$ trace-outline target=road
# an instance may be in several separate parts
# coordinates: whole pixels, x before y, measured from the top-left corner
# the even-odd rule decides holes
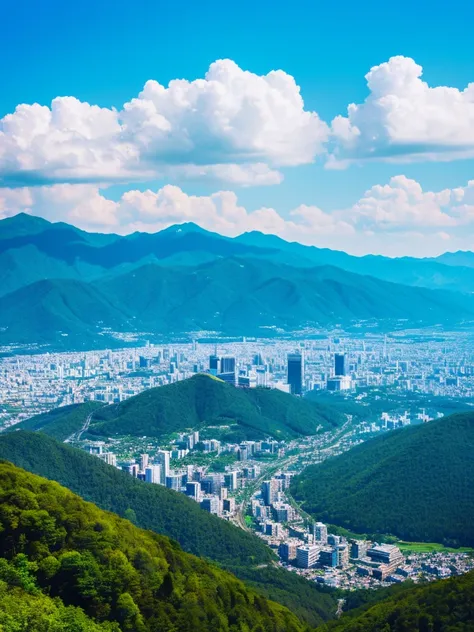
[[[242,500],[237,504],[234,520],[235,524],[244,530],[252,532],[245,521],[245,515],[247,507],[252,497],[258,490],[262,482],[272,476],[275,472],[288,469],[294,463],[298,461],[299,457],[307,452],[313,453],[317,450],[321,460],[325,460],[340,443],[350,425],[350,420],[349,420],[328,437],[321,436],[317,445],[312,445],[306,450],[296,455],[278,460],[269,464],[255,481],[246,487],[244,493]]]
[[[79,441],[80,440],[83,433],[87,431],[92,419],[93,413],[92,411],[86,418],[83,424],[83,425],[79,431],[74,433],[67,438],[64,442],[67,443],[71,442],[73,440]]]

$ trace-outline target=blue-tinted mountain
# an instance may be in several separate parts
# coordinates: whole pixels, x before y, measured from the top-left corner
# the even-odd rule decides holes
[[[68,279],[39,281],[0,298],[0,342],[33,342],[38,339],[53,345],[67,336],[71,344],[75,340],[80,348],[114,332],[146,332],[147,337],[203,331],[214,331],[226,335],[256,335],[361,322],[394,326],[398,322],[418,326],[438,324],[449,325],[474,320],[474,296],[452,292],[405,286],[382,281],[373,277],[353,274],[334,267],[326,266],[304,269],[243,257],[229,257],[214,260],[196,267],[185,266],[174,268],[152,264],[109,278],[87,283]]]
[[[41,257],[58,262],[58,277],[66,278],[70,269],[70,277],[87,281],[124,272],[148,262],[169,266],[194,266],[217,259],[236,256],[264,259],[270,262],[305,268],[326,265],[335,266],[354,273],[374,276],[380,279],[408,285],[465,292],[474,292],[474,279],[471,271],[474,257],[473,253],[447,253],[435,259],[419,259],[411,257],[393,258],[372,255],[357,257],[338,251],[288,242],[275,236],[254,232],[245,234],[233,239],[207,231],[192,223],[173,226],[155,234],[137,233],[128,236],[106,235],[86,232],[64,223],[53,223],[25,214],[0,221],[0,253],[20,251],[20,270],[28,268],[30,253],[35,252],[34,264],[27,282],[51,277],[48,261],[42,264]],[[0,295],[21,287],[20,277],[17,284],[11,283],[4,288],[0,282]],[[12,267],[12,277],[17,268]]]

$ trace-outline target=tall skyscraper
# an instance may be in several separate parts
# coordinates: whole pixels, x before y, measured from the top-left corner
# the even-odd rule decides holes
[[[273,504],[276,500],[278,496],[278,482],[274,479],[269,479],[271,480],[263,481],[261,487],[261,491],[264,504],[268,506]]]
[[[335,376],[346,376],[348,373],[348,361],[346,353],[336,353],[334,362],[335,372]]]
[[[159,465],[150,465],[145,468],[145,481],[149,483],[159,484],[162,482],[160,478],[161,469]]]
[[[160,480],[161,484],[166,484],[166,479],[170,473],[170,451],[161,450],[157,452],[156,460],[160,468]]]
[[[215,354],[214,354],[209,357],[209,369],[211,374],[216,375],[217,375],[218,371],[219,363],[219,357]]]
[[[140,455],[140,471],[144,472],[148,466],[149,462],[149,455],[145,453]]]
[[[220,363],[220,372],[223,373],[235,373],[235,369],[236,363],[235,357],[222,357]]]
[[[327,527],[324,523],[316,522],[313,526],[313,530],[314,540],[319,543],[327,544],[327,538],[328,536]]]
[[[287,372],[288,378],[287,382],[290,387],[290,392],[295,395],[299,395],[302,393],[303,373],[303,357],[301,353],[288,354],[287,361]]]

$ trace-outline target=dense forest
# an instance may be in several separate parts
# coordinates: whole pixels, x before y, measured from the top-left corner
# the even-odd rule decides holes
[[[139,436],[145,435],[159,437],[177,431],[202,428],[207,425],[238,425],[238,430],[229,434],[227,440],[260,439],[270,436],[281,439],[317,433],[318,427],[333,427],[341,421],[341,416],[325,406],[306,401],[275,389],[237,389],[209,375],[199,374],[185,380],[161,387],[150,389],[118,404],[102,408],[96,412],[89,432],[107,436],[129,434]]]
[[[474,571],[465,575],[435,582],[426,585],[411,587],[368,608],[362,608],[344,615],[336,622],[331,622],[319,628],[319,632],[471,632],[474,628]]]
[[[104,509],[133,518],[138,526],[166,535],[178,541],[185,551],[210,559],[231,571],[263,594],[288,607],[310,624],[314,626],[331,617],[336,609],[336,599],[333,592],[276,567],[272,563],[273,555],[270,549],[258,538],[219,518],[200,509],[197,503],[183,495],[158,485],[146,484],[106,464],[96,457],[56,441],[41,433],[19,431],[0,435],[0,458],[6,459],[27,470],[56,481]]]
[[[292,482],[292,494],[303,503],[304,509],[319,519],[360,533],[375,534],[394,534],[407,540],[440,542],[450,546],[474,545],[474,459],[474,412],[454,415],[414,427],[401,429],[370,440],[339,456],[308,468]]]
[[[49,604],[41,600],[41,594],[57,599],[54,604],[61,611],[52,616],[66,617],[63,605],[78,607],[94,621],[115,623],[115,629],[125,632],[178,631],[300,632],[302,625],[290,611],[260,596],[230,574],[182,551],[177,543],[149,531],[141,530],[130,522],[86,502],[58,484],[24,471],[7,462],[1,462],[0,470],[0,597],[13,588],[40,598],[40,609],[47,609]],[[27,600],[20,616],[34,619],[27,631],[34,630],[35,606]],[[71,617],[81,617],[82,613],[69,611]],[[10,617],[17,616],[9,603]]]
[[[189,429],[198,429],[210,425],[221,425],[230,426],[229,430],[220,437],[236,443],[246,439],[262,439],[269,436],[279,439],[315,434],[321,428],[325,429],[339,425],[344,418],[341,414],[322,404],[304,400],[274,389],[237,389],[207,374],[198,374],[191,378],[168,385],[147,390],[118,404],[106,406],[93,402],[58,408],[22,422],[14,427],[26,430],[39,430],[59,440],[64,440],[74,432],[79,430],[88,414],[94,411],[89,430],[90,434],[99,436],[126,435],[160,437]]]
[[[54,409],[48,412],[36,415],[15,425],[14,430],[23,429],[23,430],[40,431],[60,441],[64,441],[74,433],[80,430],[89,414],[92,413],[103,406],[103,404],[93,401],[78,404],[74,404]]]

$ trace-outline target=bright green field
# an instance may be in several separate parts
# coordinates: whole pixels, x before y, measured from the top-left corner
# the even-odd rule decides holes
[[[474,549],[466,547],[461,547],[456,549],[443,546],[442,544],[435,543],[413,542],[404,542],[400,541],[395,544],[405,553],[411,552],[416,553],[425,553],[448,552],[457,553],[461,552],[474,553]]]

